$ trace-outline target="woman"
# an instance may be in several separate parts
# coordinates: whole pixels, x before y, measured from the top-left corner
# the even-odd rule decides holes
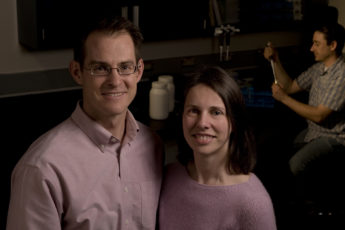
[[[244,101],[240,89],[234,80],[222,69],[218,67],[205,67],[190,77],[186,85],[182,120],[184,137],[191,151],[184,151],[178,156],[179,162],[173,163],[167,166],[161,194],[159,212],[159,226],[161,230],[174,229],[187,230],[237,229],[271,230],[276,228],[273,206],[269,195],[261,182],[252,171],[255,165],[255,156],[254,139],[250,129],[246,115]]]

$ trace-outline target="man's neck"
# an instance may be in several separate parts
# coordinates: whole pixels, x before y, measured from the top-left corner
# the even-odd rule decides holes
[[[126,122],[126,116],[124,116],[120,115],[122,116],[113,117],[112,119],[100,121],[101,125],[110,132],[111,132],[114,137],[121,141],[122,141],[125,132]]]
[[[331,66],[337,61],[338,57],[339,56],[333,55],[331,56],[330,56],[323,61],[323,63],[325,66],[327,68]]]

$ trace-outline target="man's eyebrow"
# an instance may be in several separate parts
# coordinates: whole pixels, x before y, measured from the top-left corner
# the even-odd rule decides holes
[[[135,64],[134,63],[133,61],[122,61],[124,62],[120,62],[119,65],[131,64]]]
[[[93,60],[88,64],[90,65],[97,64],[110,65],[108,63],[100,61]]]
[[[89,62],[88,65],[100,64],[104,65],[111,66],[111,65],[107,63],[102,61],[93,60]],[[134,66],[134,62],[130,60],[128,61],[123,61],[119,63],[118,64],[117,66],[125,65],[129,64],[133,64]]]

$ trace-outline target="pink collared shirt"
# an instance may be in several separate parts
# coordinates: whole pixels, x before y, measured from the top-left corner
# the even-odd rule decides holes
[[[136,121],[128,110],[126,120],[126,133],[122,144],[99,124],[89,118],[78,105],[71,117],[43,135],[33,143],[25,154],[17,164],[12,174],[10,203],[7,222],[7,230],[69,230],[76,229],[80,230],[155,229],[156,216],[162,177],[162,168],[163,164],[162,155],[163,145],[159,137],[147,127]]]

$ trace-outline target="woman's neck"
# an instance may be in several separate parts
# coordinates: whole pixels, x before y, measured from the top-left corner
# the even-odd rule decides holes
[[[230,174],[226,168],[226,166],[224,163],[208,162],[201,161],[195,160],[195,161],[188,164],[188,170],[191,177],[199,183],[201,184],[214,185],[222,185],[225,183],[226,179]]]
[[[187,167],[188,172],[191,178],[201,184],[210,185],[231,185],[245,182],[249,180],[249,175],[239,174],[231,174],[227,165],[228,159],[215,159],[212,157],[201,158],[199,157],[195,157],[194,161],[189,163]]]

